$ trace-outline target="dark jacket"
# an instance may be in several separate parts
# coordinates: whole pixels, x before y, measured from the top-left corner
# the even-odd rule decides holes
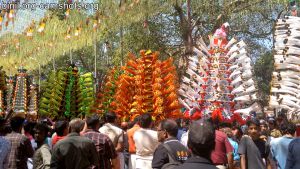
[[[196,156],[194,156],[188,159],[187,160],[184,164],[180,166],[175,168],[176,169],[219,169],[215,167],[210,160],[206,159],[202,157]]]
[[[50,165],[51,169],[85,169],[89,167],[96,166],[97,169],[98,167],[98,156],[95,145],[94,145],[93,141],[85,137],[81,136],[77,133],[71,133],[68,135],[62,140],[59,141],[54,147]]]
[[[189,156],[189,152],[187,148],[183,145],[175,138],[169,138],[163,143],[158,146],[155,151],[153,157],[152,164],[152,168],[155,169],[160,169],[164,166],[162,165],[169,163],[169,160],[168,151],[165,147],[164,144],[167,144],[170,148],[172,151],[173,157],[175,157],[177,161],[182,163],[186,161]]]

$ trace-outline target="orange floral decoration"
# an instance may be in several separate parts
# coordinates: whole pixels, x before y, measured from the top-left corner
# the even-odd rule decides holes
[[[159,120],[166,118],[176,118],[181,117],[180,106],[178,100],[177,88],[179,88],[177,74],[175,66],[173,64],[173,59],[171,58],[161,62],[158,58],[159,54],[158,52],[154,52],[142,50],[140,53],[141,57],[138,58],[132,54],[129,54],[127,64],[123,67],[124,73],[119,78],[117,82],[117,88],[115,96],[116,113],[126,119],[132,119],[138,115],[145,113],[151,113],[154,119]]]

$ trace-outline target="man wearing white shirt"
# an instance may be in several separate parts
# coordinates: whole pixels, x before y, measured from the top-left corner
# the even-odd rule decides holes
[[[104,134],[108,136],[111,140],[113,143],[116,150],[117,153],[118,151],[118,157],[120,161],[120,168],[123,169],[124,167],[124,157],[122,152],[123,152],[124,145],[123,136],[124,138],[124,133],[122,129],[114,125],[117,117],[115,113],[113,112],[109,112],[105,114],[105,122],[106,122],[99,130],[99,132]]]
[[[189,131],[185,132],[187,133],[182,134],[182,136],[180,141],[185,147],[189,147],[187,145],[188,139],[188,135]]]
[[[143,114],[140,119],[140,123],[141,129],[137,130],[134,134],[133,138],[135,143],[136,151],[136,162],[135,166],[132,166],[133,169],[142,169],[140,168],[147,169],[152,169],[152,163],[153,155],[159,143],[158,142],[157,132],[153,130],[150,129],[152,124],[152,118],[150,114]]]

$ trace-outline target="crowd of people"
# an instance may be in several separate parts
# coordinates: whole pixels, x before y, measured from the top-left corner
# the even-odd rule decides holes
[[[296,125],[288,122],[283,114],[276,118],[267,118],[263,119],[253,118],[247,121],[246,125],[241,126],[234,123],[225,123],[210,119],[189,120],[185,119],[167,119],[157,122],[153,120],[151,114],[142,114],[130,122],[120,122],[115,113],[109,112],[102,117],[95,115],[88,116],[84,120],[77,118],[70,121],[60,120],[53,122],[48,119],[43,119],[36,122],[29,121],[19,116],[12,117],[9,121],[2,119],[0,121],[0,169],[84,169],[88,168],[105,169],[204,169],[300,169],[300,138],[296,138]]]

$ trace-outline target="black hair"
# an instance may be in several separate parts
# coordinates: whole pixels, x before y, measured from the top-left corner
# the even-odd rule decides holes
[[[219,129],[220,119],[218,118],[214,119],[212,118],[208,118],[207,121],[210,122],[213,126],[215,130],[218,130]]]
[[[139,115],[135,117],[133,121],[129,122],[128,123],[128,129],[132,128],[135,124],[139,124],[140,120],[140,117],[142,116]]]
[[[95,129],[98,123],[99,125],[100,121],[100,120],[98,115],[94,114],[94,115],[87,117],[86,121],[88,129],[89,128]]]
[[[178,126],[176,122],[172,120],[168,119],[164,119],[166,120],[161,121],[161,129],[164,130],[170,135],[174,137],[176,137],[178,133]]]
[[[104,115],[105,117],[105,121],[109,123],[114,123],[117,117],[115,113],[113,112],[108,112]]]
[[[192,153],[198,156],[208,158],[209,160],[211,152],[214,150],[215,146],[216,145],[211,145],[211,144],[206,146],[200,145],[192,141],[189,141],[188,139],[188,144],[187,142],[189,148],[190,148]],[[215,144],[215,141],[213,141],[211,142]]]
[[[48,134],[48,133],[50,129],[49,129],[48,125],[44,124],[46,123],[38,122],[34,127],[34,132],[36,132],[38,130],[44,133],[45,135],[46,138]]]
[[[134,124],[136,124],[140,122],[140,117],[142,116],[139,115],[135,117],[133,121]]]
[[[34,128],[36,124],[35,122],[26,121],[24,124],[24,131],[27,132],[33,136],[34,134]]]
[[[210,155],[213,150],[214,150],[215,146],[215,130],[211,121],[201,119],[203,120],[194,121],[191,123],[189,132],[188,136],[189,138],[187,143],[189,148],[190,148],[192,153],[198,156],[204,157],[210,159]]]
[[[232,126],[230,123],[226,122],[220,122],[219,124],[219,128],[224,128],[228,127],[231,128]]]
[[[289,134],[294,135],[297,129],[296,125],[293,123],[283,123],[280,127],[281,132],[284,134]]]
[[[148,113],[144,113],[146,114],[141,115],[140,122],[141,127],[144,128],[149,128],[150,127],[152,122],[152,118],[150,114]]]
[[[258,119],[253,118],[253,119],[248,120],[246,123],[248,127],[252,124],[257,125],[255,126],[260,127],[260,123]]]
[[[64,136],[64,132],[65,130],[68,126],[68,122],[64,120],[59,120],[61,121],[57,121],[55,124],[55,131],[58,136]]]
[[[2,118],[0,118],[0,136],[4,136],[9,133],[11,132],[11,128],[7,122],[8,121]]]
[[[100,129],[105,123],[105,119],[104,121],[103,117],[99,117],[99,125]]]
[[[262,131],[261,130],[260,135],[265,136],[267,136],[268,138],[269,134],[267,131]]]
[[[183,119],[180,118],[176,119],[176,122],[179,128],[183,127],[182,126],[182,120]]]
[[[15,116],[17,117],[12,117],[10,121],[11,129],[16,132],[18,132],[18,131],[23,125],[25,119],[21,117]]]

